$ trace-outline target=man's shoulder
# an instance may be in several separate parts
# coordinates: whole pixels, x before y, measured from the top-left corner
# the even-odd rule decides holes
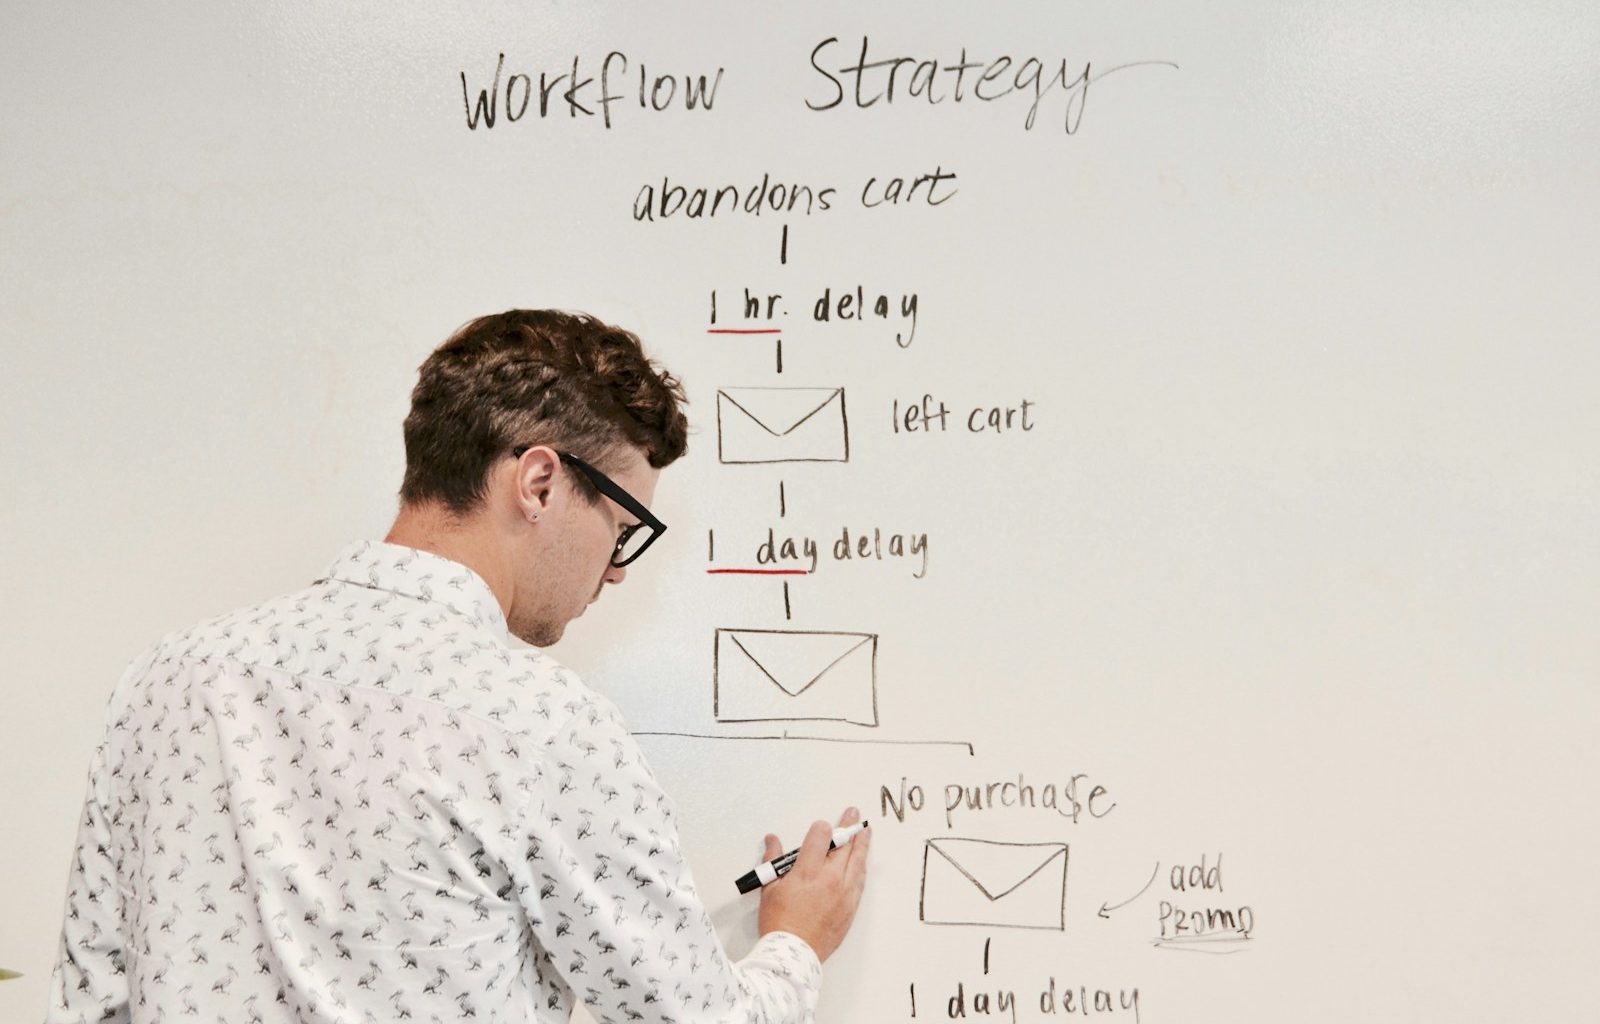
[[[309,587],[209,617],[168,632],[142,650],[130,663],[130,670],[182,661],[212,661],[244,650],[254,634],[271,635],[296,616],[304,616],[311,608],[316,596],[316,587]]]
[[[196,668],[315,680],[326,685],[355,687],[386,699],[430,703],[446,718],[481,720],[525,743],[543,744],[570,726],[582,727],[604,721],[623,725],[617,707],[554,657],[537,648],[514,648],[466,619],[409,597],[321,580],[309,586],[205,619],[165,635],[132,662],[128,675],[167,676]]]
[[[570,727],[579,727],[605,720],[622,725],[620,712],[610,700],[584,682],[578,674],[547,653],[537,649],[508,650],[511,657],[509,672],[503,681],[508,713],[500,724],[517,732],[549,738]]]

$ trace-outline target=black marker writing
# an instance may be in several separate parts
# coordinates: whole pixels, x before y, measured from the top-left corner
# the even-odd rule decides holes
[[[830,210],[836,188],[793,182],[774,181],[770,173],[764,173],[759,182],[685,185],[663,176],[658,189],[653,181],[642,185],[634,199],[633,216],[636,221],[664,220],[679,215],[689,219],[711,218],[721,215],[735,216],[741,213],[759,216],[765,212],[811,214]]]
[[[1174,62],[1154,60],[1125,63],[1095,72],[1089,60],[1079,66],[1064,58],[1053,64],[1032,55],[1019,61],[1005,54],[987,61],[969,60],[967,48],[962,46],[954,63],[909,55],[872,59],[870,39],[863,34],[858,55],[853,62],[835,66],[835,55],[827,52],[840,42],[838,37],[823,39],[810,53],[810,65],[828,84],[821,99],[805,99],[806,106],[813,111],[828,111],[845,105],[848,99],[861,110],[881,103],[892,107],[897,97],[938,105],[948,100],[958,105],[969,98],[986,103],[1003,99],[1015,93],[1033,96],[1024,120],[1025,130],[1031,130],[1046,99],[1059,89],[1064,101],[1061,118],[1065,134],[1075,134],[1081,124],[1090,84],[1118,71],[1141,66],[1178,67]]]
[[[600,60],[598,73],[578,55],[559,73],[543,70],[505,74],[505,53],[499,53],[490,85],[477,87],[475,98],[465,70],[459,73],[468,130],[494,129],[502,111],[507,122],[518,122],[534,108],[540,120],[565,111],[570,119],[599,117],[607,130],[613,127],[612,105],[632,100],[628,57],[619,51],[611,51]],[[713,75],[651,75],[643,61],[638,64],[637,107],[648,112],[663,112],[679,102],[686,111],[712,111],[725,69],[719,67]]]

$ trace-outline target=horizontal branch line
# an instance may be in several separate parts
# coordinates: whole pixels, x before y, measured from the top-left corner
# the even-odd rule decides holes
[[[965,748],[969,756],[975,756],[975,747],[970,741],[914,740],[879,740],[830,737],[783,734],[763,735],[713,734],[651,730],[653,731],[634,731],[634,736],[660,736],[716,740],[798,740],[820,742],[878,745],[902,745],[953,746]]]

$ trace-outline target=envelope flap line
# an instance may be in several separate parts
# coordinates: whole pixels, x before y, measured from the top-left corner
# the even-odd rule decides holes
[[[764,421],[762,417],[742,404],[727,391],[720,391],[718,395],[741,411],[763,430],[775,437],[780,437],[791,433],[830,404],[840,395],[839,389],[828,390],[827,397],[782,430],[775,430]]]
[[[797,688],[785,683],[775,675],[734,635],[730,634],[729,640],[742,651],[757,668],[778,687],[791,696],[798,696],[813,686],[837,664],[864,645],[871,641],[871,636],[867,636],[841,653],[829,662],[809,680]]]
[[[936,841],[929,841],[928,846],[942,857],[971,882],[991,901],[998,900],[1019,888],[1052,864],[1058,856],[1063,856],[1066,850],[1065,846],[1051,844],[1053,851],[1047,858],[1034,867],[1022,878],[1009,886],[997,892],[987,886],[948,852]],[[1029,848],[1030,844],[1020,847]],[[992,844],[996,845],[1012,845],[1010,844]]]

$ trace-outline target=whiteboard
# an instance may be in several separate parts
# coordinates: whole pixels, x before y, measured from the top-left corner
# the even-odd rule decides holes
[[[0,208],[5,505],[4,917],[0,1017],[36,1018],[44,1000],[87,759],[120,667],[162,632],[309,582],[346,541],[386,531],[403,466],[399,429],[417,364],[463,320],[514,306],[580,308],[630,328],[688,384],[691,454],[664,475],[655,509],[672,529],[553,652],[621,706],[673,797],[700,889],[735,956],[755,940],[755,903],[733,889],[770,829],[792,844],[810,821],[858,804],[877,835],[857,928],[826,969],[822,1021],[1566,1021],[1594,1016],[1596,800],[1600,597],[1600,362],[1595,343],[1600,15],[1579,4],[1084,3],[738,5],[16,5],[5,13]]]

